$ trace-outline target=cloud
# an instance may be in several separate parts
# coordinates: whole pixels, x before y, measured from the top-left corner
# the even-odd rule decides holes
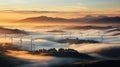
[[[26,14],[35,13],[39,14],[40,13],[70,13],[79,15],[82,14],[83,15],[84,13],[84,17],[86,15],[92,15],[97,16],[101,15],[112,16],[117,16],[115,15],[119,16],[120,12],[119,14],[120,11],[108,11],[104,12],[100,11],[48,11],[34,10],[0,10],[0,12],[9,13],[18,13],[23,14],[21,13]],[[81,7],[76,7],[79,8]],[[69,7],[70,7],[70,6],[69,5]],[[76,9],[76,8],[75,7],[75,9]],[[105,14],[102,14],[103,13]]]
[[[111,35],[113,36],[120,36],[120,32],[119,33],[115,33]]]
[[[119,53],[120,49],[120,45],[118,44],[86,44],[80,45],[82,44],[78,45],[73,45],[75,44],[71,45],[70,44],[70,48],[74,48],[79,51],[82,52],[88,53],[91,54],[96,54],[100,56],[112,58],[120,58],[120,54]]]
[[[92,30],[90,29],[97,30],[103,30],[112,29],[116,27],[108,26],[69,26],[71,27],[66,27],[66,29],[72,29],[85,30]]]
[[[45,32],[57,33],[65,33],[65,31],[61,30],[50,30],[52,31],[47,31]]]
[[[120,32],[120,28],[113,28],[115,29],[111,29],[105,32],[116,32],[116,31]]]
[[[1,12],[10,13],[14,13],[27,14],[33,14],[46,13],[80,13],[78,12],[71,12],[59,11],[38,11],[26,10],[4,10],[0,11]]]

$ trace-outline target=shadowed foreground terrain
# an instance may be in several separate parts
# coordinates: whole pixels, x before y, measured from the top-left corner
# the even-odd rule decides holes
[[[61,66],[57,65],[49,66],[51,67],[120,67],[120,60],[103,60],[101,61],[97,61],[83,62],[78,62],[71,64],[59,65]],[[4,54],[0,54],[0,67],[14,67],[18,66],[22,64],[23,65],[29,63],[22,60],[19,60],[15,58],[3,55]]]
[[[19,48],[18,47],[13,45],[14,44],[6,43],[0,43],[0,67],[14,67],[21,64],[24,64],[29,63],[25,61],[11,56],[9,56],[5,54],[7,51],[8,50],[19,50]]]
[[[77,62],[77,63],[73,63],[73,64],[66,64],[66,65],[61,65],[61,66],[59,66],[59,67],[120,67],[120,60],[102,60],[103,61]],[[58,66],[57,66],[58,67]]]
[[[62,62],[58,61],[59,60],[53,61],[55,60],[48,60],[50,61],[49,64],[50,65],[41,66],[41,62],[39,62],[38,61],[37,66],[34,66],[35,63],[29,62],[31,61],[21,59],[13,56],[9,56],[5,53],[10,53],[6,51],[9,50],[14,50],[19,53],[19,51],[21,51],[19,48],[14,46],[14,48],[12,44],[7,43],[3,44],[5,43],[1,43],[0,50],[0,67],[28,67],[30,66],[25,66],[23,65],[27,65],[27,64],[31,66],[29,67],[120,67],[120,60],[103,59],[92,59],[95,58],[88,55],[82,53],[78,53],[76,50],[72,49],[61,49],[61,48],[57,50],[55,48],[46,50],[47,49],[41,49],[35,53],[36,55],[33,55],[33,53],[30,53],[26,55],[30,55],[31,58],[37,55],[37,57],[38,57],[40,53],[43,53],[48,56],[63,57],[64,57],[64,61],[63,59]],[[68,57],[73,57],[77,59],[81,58],[82,59],[91,59],[88,61],[84,61],[84,62],[80,60],[79,61],[75,61],[70,63],[66,63],[68,60],[67,61]],[[50,62],[52,62],[55,64],[50,64]],[[50,58],[44,57],[48,59]],[[18,56],[15,54],[14,54],[14,55]],[[44,61],[42,60],[40,60],[40,61]],[[38,59],[39,61],[39,57]],[[56,63],[57,62],[59,63]]]
[[[2,54],[0,54],[0,67],[11,67],[15,65],[9,62],[11,62],[10,57],[9,58],[6,56]]]
[[[14,67],[18,66],[22,64],[23,66],[23,64],[27,64],[30,63],[24,60],[19,59],[14,57],[8,56],[2,53],[0,53],[0,67]]]

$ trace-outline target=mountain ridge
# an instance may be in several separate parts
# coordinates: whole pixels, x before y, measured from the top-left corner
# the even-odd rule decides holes
[[[69,19],[57,17],[50,17],[44,16],[41,16],[37,17],[31,17],[20,20],[17,22],[80,22],[93,23],[97,23],[95,22],[100,23],[120,23],[120,17],[118,16],[111,17],[105,16],[99,16],[95,17],[91,16],[87,16],[82,18],[71,18]]]

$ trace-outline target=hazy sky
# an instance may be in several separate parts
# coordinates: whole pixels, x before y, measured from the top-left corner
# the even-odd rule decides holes
[[[119,11],[120,3],[119,5],[120,1],[120,0],[0,0],[0,9],[3,10],[46,10],[50,11],[48,10],[55,11],[74,11],[78,10],[76,11],[80,10],[78,11],[87,10],[113,10],[113,9],[117,11],[118,9]]]
[[[28,17],[38,16],[45,15],[43,16],[58,17],[70,18],[79,17],[83,17],[87,15],[100,15],[115,16],[119,16],[120,14],[120,8],[119,10],[120,4],[119,5],[120,1],[120,0],[0,0],[0,21],[3,20],[9,20],[7,21],[11,20],[20,19]],[[41,11],[48,11],[46,12],[39,12]],[[55,11],[57,12],[54,12]]]

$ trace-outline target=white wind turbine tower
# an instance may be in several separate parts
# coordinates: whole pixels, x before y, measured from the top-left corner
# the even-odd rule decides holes
[[[30,46],[31,44],[30,49],[32,52],[33,50],[33,46],[35,49],[35,45],[33,43],[34,40],[32,36],[31,35],[30,42]]]
[[[61,39],[65,39],[64,38],[65,33],[61,33],[60,36],[61,34]]]
[[[83,32],[80,32],[80,36],[82,37],[83,36]]]
[[[105,41],[104,40],[104,36],[105,35],[101,34],[101,42]]]
[[[97,36],[100,37],[100,41],[102,42],[101,32],[100,31],[96,32],[98,33]]]
[[[103,31],[102,33],[101,40],[103,42],[105,40],[106,32],[107,31]]]
[[[30,42],[30,46],[31,44],[30,49],[32,52],[32,42],[33,44],[32,39],[33,41],[32,37],[31,35]]]
[[[98,36],[100,36],[100,41],[103,42],[104,40],[104,33],[98,32]]]
[[[101,34],[101,32],[100,31],[97,32],[98,34],[99,37]]]
[[[8,41],[12,44],[13,44],[13,38],[12,34],[7,38],[11,40]],[[5,37],[5,39],[6,39],[6,38]]]
[[[5,41],[6,43],[6,39],[7,35],[6,32],[4,33]]]
[[[90,36],[89,31],[86,36]]]
[[[23,37],[22,37],[21,36],[19,42],[20,40],[20,45],[22,48],[23,40],[22,41]]]
[[[35,44],[33,44],[33,49],[35,52]]]
[[[21,48],[23,45],[23,36],[24,38],[23,34],[20,34],[20,41],[19,39],[20,43],[19,41]]]
[[[84,36],[85,32],[80,32],[81,36],[81,39],[84,38],[85,34]]]
[[[10,40],[11,38],[11,44],[13,44],[13,39],[14,39],[11,35]]]
[[[71,40],[72,36],[72,32],[69,32],[69,37]]]

